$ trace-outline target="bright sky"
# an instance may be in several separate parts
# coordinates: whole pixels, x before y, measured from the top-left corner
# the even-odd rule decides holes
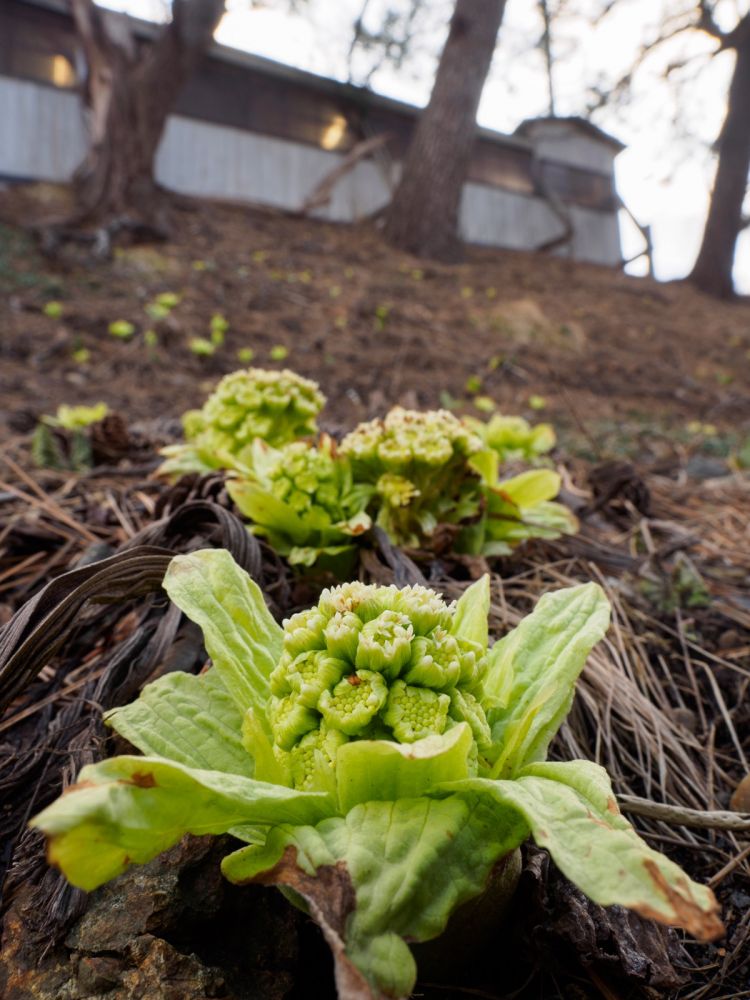
[[[627,106],[602,108],[593,119],[628,145],[616,162],[619,194],[640,222],[652,226],[657,277],[667,279],[687,274],[699,249],[713,168],[709,149],[720,129],[733,57],[729,52],[710,60],[715,43],[705,35],[686,33],[650,56],[635,81],[634,98]],[[218,41],[324,75],[346,80],[349,74],[348,55],[354,22],[365,0],[306,0],[292,13],[288,0],[228,0],[228,11],[217,32]],[[643,41],[654,38],[663,11],[691,7],[689,0],[625,0],[595,29],[586,17],[560,24],[554,42],[557,114],[581,114],[587,90],[618,78],[629,66]],[[529,0],[509,0],[499,42],[480,106],[479,123],[509,133],[525,118],[547,113],[547,89],[543,63],[532,43],[539,33],[537,16]],[[380,93],[419,105],[426,104],[452,4],[450,0],[429,0],[419,22],[419,41],[403,68],[382,67],[369,82]],[[98,0],[142,17],[164,18],[164,0]],[[750,231],[739,239],[734,276],[739,290],[750,294]],[[643,238],[625,216],[620,218],[624,257],[631,257],[643,248]],[[747,0],[722,0],[717,10],[724,27],[731,27],[737,15],[747,12]],[[406,0],[368,0],[366,24],[375,25],[382,10],[407,6]],[[355,83],[364,79],[371,64],[367,53],[360,53],[353,64]],[[600,7],[598,0],[579,0],[576,7],[585,11]],[[674,65],[689,55],[692,61],[684,71]],[[641,260],[627,269],[642,274]]]

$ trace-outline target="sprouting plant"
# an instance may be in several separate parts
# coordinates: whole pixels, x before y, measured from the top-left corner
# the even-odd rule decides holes
[[[143,340],[146,347],[152,350],[158,345],[158,336],[155,330],[149,329],[143,332]]]
[[[556,445],[556,434],[551,424],[543,423],[532,426],[522,417],[495,414],[487,423],[468,417],[466,421],[472,430],[484,441],[485,445],[495,451],[502,462],[513,460],[532,461],[547,453]]]
[[[102,420],[109,412],[109,406],[104,402],[99,402],[90,406],[86,405],[72,405],[62,404],[58,406],[55,416],[46,416],[41,419],[49,426],[59,427],[69,430],[74,430],[84,428]]]
[[[53,300],[48,302],[43,306],[42,311],[44,315],[50,318],[57,319],[62,315],[63,309],[62,305],[59,301]]]
[[[257,438],[253,447],[252,476],[231,479],[227,485],[228,492],[242,513],[252,520],[254,533],[268,538],[275,550],[288,558],[290,564],[310,566],[323,558],[327,566],[340,572],[350,566],[354,553],[353,540],[371,527],[371,521],[365,510],[372,492],[371,486],[354,483],[348,458],[336,455],[334,442],[324,434],[316,446],[299,440],[274,449]]]
[[[389,304],[378,304],[374,311],[375,329],[381,333],[385,329],[390,316],[391,308]]]
[[[541,395],[531,394],[528,399],[528,405],[533,410],[541,410],[546,408],[547,403],[545,398]]]
[[[34,464],[42,468],[69,469],[76,471],[90,467],[92,457],[90,441],[86,431],[89,426],[102,420],[110,412],[106,403],[100,402],[91,406],[81,405],[73,406],[62,404],[58,406],[55,416],[45,415],[39,420],[31,440],[31,453]]]
[[[251,348],[245,347],[237,350],[237,358],[241,363],[245,364],[249,364],[253,360],[255,351]]]
[[[377,522],[397,545],[421,545],[429,540],[438,524],[459,522],[478,513],[480,506],[479,476],[467,460],[483,448],[481,440],[447,410],[420,412],[394,407],[384,419],[361,424],[342,441],[341,452],[351,458],[355,481],[373,484],[374,488],[373,505],[377,510]]]
[[[273,361],[279,362],[285,360],[289,354],[288,348],[283,345],[274,345],[269,352],[269,358]]]
[[[160,468],[160,474],[170,475],[221,468],[247,470],[252,462],[252,443],[257,437],[275,446],[316,434],[316,417],[326,402],[316,383],[302,377],[287,369],[279,372],[252,368],[234,372],[222,379],[201,410],[190,410],[182,417],[186,444],[167,447],[161,451],[167,459]]]
[[[163,292],[156,296],[155,302],[162,307],[170,311],[176,307],[181,302],[181,297],[179,294],[172,292]]]
[[[482,517],[463,528],[456,541],[457,550],[488,556],[508,555],[519,544],[532,538],[555,539],[565,534],[575,534],[578,530],[578,520],[567,507],[554,501],[560,490],[560,474],[548,469],[530,470],[504,480],[499,480],[497,456],[494,452],[484,452],[474,460],[475,466],[481,467],[483,474],[484,507]]]
[[[223,315],[217,313],[212,316],[210,323],[210,338],[212,343],[217,346],[223,346],[225,339],[225,335],[229,328],[229,323]]]
[[[84,347],[79,347],[72,351],[71,356],[72,360],[78,364],[86,364],[91,358],[91,351]]]
[[[188,347],[191,352],[197,356],[202,357],[208,357],[212,356],[216,353],[217,345],[211,340],[202,337],[194,336],[189,339],[188,343]]]
[[[465,390],[472,394],[476,394],[482,391],[482,378],[476,375],[472,375],[467,378],[465,385]]]
[[[483,396],[476,396],[473,401],[474,407],[482,412],[489,413],[493,412],[497,407],[495,401],[489,396],[481,395]]]
[[[375,587],[353,582],[323,592],[317,606],[292,616],[281,629],[272,619],[257,587],[223,550],[205,550],[173,559],[163,585],[174,602],[201,626],[213,667],[198,676],[173,671],[146,687],[136,703],[108,712],[105,721],[146,756],[122,756],[84,767],[77,783],[31,821],[48,839],[48,857],[74,885],[90,890],[172,846],[186,833],[230,833],[246,845],[223,859],[223,874],[237,884],[278,884],[319,923],[333,952],[341,1000],[383,1000],[410,996],[418,972],[408,944],[438,937],[459,905],[483,892],[492,870],[502,863],[511,874],[503,889],[511,894],[517,847],[530,836],[549,852],[564,874],[601,905],[621,904],[659,922],[681,926],[706,941],[724,932],[713,893],[642,841],[619,811],[605,770],[589,761],[545,762],[548,748],[570,707],[575,683],[590,650],[606,631],[609,609],[601,588],[592,583],[547,594],[519,626],[490,647],[488,640],[489,578],[478,581],[453,605],[425,587]]]
[[[135,332],[135,327],[131,322],[124,320],[117,320],[110,323],[108,327],[109,334],[121,339],[130,339]]]

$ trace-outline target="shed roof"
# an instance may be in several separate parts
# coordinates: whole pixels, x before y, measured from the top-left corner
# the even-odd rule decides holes
[[[514,134],[515,136],[524,137],[533,132],[534,126],[541,124],[550,124],[559,123],[568,124],[578,131],[599,142],[612,148],[617,154],[627,148],[620,140],[606,132],[585,118],[578,116],[569,116],[565,117],[555,116],[543,116],[524,120],[517,128]]]

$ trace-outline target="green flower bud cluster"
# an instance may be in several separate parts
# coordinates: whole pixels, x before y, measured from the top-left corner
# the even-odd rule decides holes
[[[271,460],[262,471],[263,482],[277,498],[284,501],[297,514],[302,516],[318,512],[318,516],[326,525],[345,519],[355,511],[356,505],[351,503],[351,496],[341,491],[341,466],[333,455],[330,440],[324,437],[319,447],[300,441],[290,443],[275,451]]]
[[[477,476],[468,464],[469,458],[483,449],[482,440],[452,414],[444,410],[421,412],[396,407],[383,419],[361,424],[342,441],[341,452],[351,458],[355,478],[373,483],[379,499],[378,523],[397,544],[420,545],[428,541],[438,523],[454,523],[478,513],[481,503]]]
[[[482,441],[449,411],[443,410],[421,412],[394,407],[383,420],[377,419],[361,424],[342,441],[342,451],[356,461],[379,467],[381,472],[403,473],[406,477],[416,466],[441,467],[457,456],[467,457],[482,449]]]
[[[456,605],[448,605],[433,591],[419,585],[401,589],[352,582],[324,591],[317,607],[298,613],[284,623],[283,655],[270,677],[271,694],[269,713],[276,757],[290,775],[294,786],[308,790],[323,787],[335,764],[337,749],[351,739],[384,739],[406,744],[441,733],[463,721],[469,724],[478,754],[492,742],[481,700],[481,685],[488,665],[484,646],[450,633]]]
[[[249,464],[251,444],[258,437],[275,447],[317,433],[316,418],[326,401],[315,382],[304,378],[289,370],[279,372],[251,368],[233,372],[222,379],[201,410],[188,411],[182,419],[186,439],[199,452],[201,459],[216,467],[235,467]]]
[[[496,414],[486,423],[470,418],[466,418],[466,424],[482,438],[486,445],[497,453],[501,461],[522,460],[531,461],[548,452],[555,446],[556,436],[553,427],[547,423],[532,425],[522,417]]]

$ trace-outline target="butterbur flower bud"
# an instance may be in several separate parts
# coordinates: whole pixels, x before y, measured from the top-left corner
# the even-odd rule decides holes
[[[439,694],[426,688],[407,685],[403,680],[397,680],[391,687],[383,718],[387,725],[391,727],[398,742],[410,743],[433,734],[442,734],[445,730],[451,698],[446,694]]]
[[[332,655],[353,661],[357,650],[359,634],[363,627],[363,623],[360,617],[352,612],[336,612],[329,620],[325,627],[324,632],[327,648]]]
[[[469,691],[480,693],[486,658],[486,646],[451,632],[457,612],[455,603],[447,604],[433,591],[421,585],[406,587],[368,585],[355,581],[322,592],[317,607],[293,616],[284,623],[283,654],[270,676],[273,704],[270,716],[275,755],[295,786],[311,790],[328,786],[337,755],[327,756],[320,741],[326,735],[325,747],[337,749],[336,740],[383,740],[409,744],[431,735],[441,735],[449,728],[465,722],[473,736],[468,760],[476,773],[479,746],[487,745],[488,728],[482,705]]]
[[[316,708],[319,699],[323,692],[337,683],[349,667],[346,661],[333,657],[326,651],[310,651],[299,654],[291,664],[288,671],[289,684],[297,696],[299,703],[310,708]]]
[[[358,669],[377,670],[389,679],[395,679],[411,657],[411,643],[414,633],[408,617],[395,611],[385,611],[365,624],[361,631],[356,651],[355,664]]]
[[[319,700],[318,707],[323,716],[330,726],[350,736],[354,736],[367,726],[383,707],[388,697],[388,688],[381,674],[366,670],[360,670],[353,674],[349,674],[330,691],[324,691]]]
[[[298,613],[284,621],[284,649],[291,657],[295,657],[301,653],[312,649],[321,650],[326,648],[326,640],[324,634],[327,619],[315,607]]]
[[[290,750],[302,736],[318,727],[319,719],[315,712],[304,706],[293,693],[282,698],[273,696],[269,702],[269,715],[276,743],[284,750]]]

